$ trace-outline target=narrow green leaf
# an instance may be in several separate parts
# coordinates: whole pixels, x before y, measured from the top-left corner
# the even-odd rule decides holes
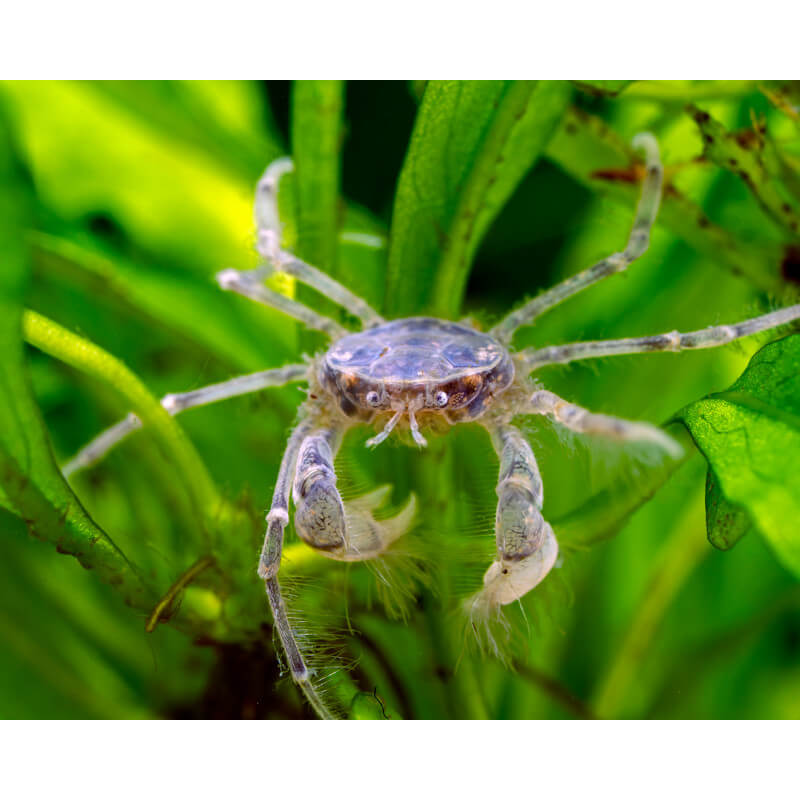
[[[763,155],[765,130],[758,128],[745,132],[749,135],[729,131],[719,122],[711,117],[709,113],[694,106],[689,106],[688,110],[697,124],[703,139],[703,154],[715,164],[741,178],[764,212],[777,224],[794,237],[800,236],[800,212],[789,195],[777,181],[773,180],[765,164]]]
[[[265,367],[264,348],[254,337],[240,308],[230,304],[228,296],[208,279],[187,272],[167,271],[157,266],[151,266],[143,260],[132,262],[118,255],[113,260],[88,246],[45,233],[34,232],[29,235],[32,246],[36,276],[56,276],[74,285],[83,285],[92,297],[122,307],[126,313],[142,316],[150,323],[162,326],[202,347],[205,351],[219,357],[240,371],[255,371]],[[274,335],[272,349],[277,351],[282,342]]]
[[[578,549],[594,545],[614,535],[631,515],[654,496],[667,481],[693,454],[690,440],[685,431],[678,429],[670,433],[683,444],[684,456],[680,459],[666,459],[660,464],[643,470],[638,477],[633,490],[629,485],[623,488],[613,487],[597,492],[583,504],[562,517],[553,520],[554,531],[561,544]]]
[[[21,334],[22,304],[28,277],[28,255],[24,242],[24,231],[29,225],[32,204],[29,189],[15,152],[5,117],[0,114],[0,251],[4,260],[0,271],[0,452],[0,502],[24,520],[31,533],[54,544],[59,551],[75,556],[85,567],[94,569],[102,580],[117,587],[128,603],[140,608],[146,606],[148,593],[136,570],[107,534],[90,518],[70,489],[54,461],[47,434],[34,401],[25,365]]]
[[[447,318],[458,314],[471,262],[483,235],[524,175],[536,161],[565,108],[571,91],[568,83],[517,81],[431,81],[426,87],[395,197],[386,284],[386,309],[392,316],[418,312],[422,309]]]
[[[679,418],[687,427],[718,479],[719,492],[727,504],[736,509],[733,529],[724,527],[725,515],[717,515],[716,521],[709,519],[709,538],[724,541],[732,531],[734,535],[743,529],[742,514],[746,514],[755,528],[768,541],[779,560],[800,577],[800,473],[797,468],[797,458],[800,451],[800,335],[792,335],[767,345],[754,356],[744,373],[728,390],[695,402],[680,412]]]
[[[224,503],[204,464],[183,430],[137,377],[120,361],[100,347],[65,329],[48,319],[32,311],[26,311],[23,320],[23,329],[26,340],[35,347],[113,387],[125,400],[144,425],[151,428],[158,438],[164,458],[175,465],[175,482],[182,484],[193,504],[209,522],[215,519]]]
[[[589,94],[601,97],[615,97],[636,82],[631,80],[611,80],[609,81],[574,81],[575,85],[582,91]]]
[[[750,80],[684,80],[680,81],[664,80],[638,80],[625,93],[625,99],[643,99],[664,104],[678,104],[682,106],[691,101],[711,99],[736,99],[744,97],[757,91],[761,82]]]
[[[298,256],[333,275],[337,275],[336,264],[340,208],[339,195],[343,97],[343,85],[341,81],[296,81],[293,88],[292,101],[292,150],[295,167],[295,182],[296,221],[298,232]]]
[[[573,107],[564,116],[562,122],[547,146],[546,155],[569,175],[592,191],[607,195],[631,208],[637,203],[640,174],[638,157],[631,146],[597,117]],[[657,223],[664,226],[696,250],[736,275],[743,275],[756,286],[764,290],[779,293],[785,288],[781,272],[781,263],[785,255],[782,247],[764,242],[756,244],[745,241],[711,221],[701,208],[668,182]]]

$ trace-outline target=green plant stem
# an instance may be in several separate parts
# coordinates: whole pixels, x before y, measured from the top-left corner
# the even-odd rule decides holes
[[[109,385],[117,391],[146,427],[152,429],[166,458],[175,465],[175,480],[182,484],[193,505],[200,510],[207,527],[211,527],[223,506],[223,502],[205,466],[185,433],[136,375],[119,360],[98,346],[69,331],[38,313],[28,310],[23,315],[23,334],[27,342],[53,357]]]
[[[759,87],[759,81],[739,80],[713,80],[692,82],[688,87],[684,81],[654,81],[634,81],[631,86],[626,89],[624,95],[626,99],[634,99],[649,100],[664,103],[674,103],[682,106],[689,101],[721,99],[737,99],[757,91]]]
[[[521,677],[539,689],[559,705],[567,710],[579,719],[596,719],[596,716],[589,706],[571,692],[566,686],[556,679],[542,671],[532,666],[515,662],[513,667]]]
[[[215,563],[214,556],[205,556],[197,561],[191,566],[173,583],[165,594],[158,602],[147,620],[145,627],[146,632],[152,633],[155,629],[163,615],[167,612],[183,589],[189,585],[200,573]]]

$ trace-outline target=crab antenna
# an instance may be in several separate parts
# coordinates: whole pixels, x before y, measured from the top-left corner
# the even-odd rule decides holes
[[[366,447],[375,447],[385,440],[389,436],[404,412],[406,408],[399,408],[380,433],[366,441]]]
[[[427,441],[421,433],[414,413],[414,406],[409,402],[408,408],[409,420],[412,436],[417,444],[422,447],[427,447]]]

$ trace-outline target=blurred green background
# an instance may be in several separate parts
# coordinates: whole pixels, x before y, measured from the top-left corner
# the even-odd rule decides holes
[[[3,253],[8,287],[7,319],[17,320],[19,301],[124,362],[155,397],[290,362],[324,347],[324,340],[282,315],[218,290],[212,276],[223,267],[255,267],[252,191],[267,162],[289,152],[297,164],[280,197],[289,245],[391,316],[432,313],[489,324],[526,298],[625,246],[639,183],[632,135],[650,129],[661,145],[669,189],[647,254],[628,271],[579,295],[516,336],[515,346],[694,329],[757,315],[798,296],[800,253],[794,211],[800,200],[798,89],[791,84],[746,82],[417,82],[323,82],[7,83],[0,85],[3,159]],[[800,590],[762,537],[752,532],[725,553],[708,544],[704,508],[706,462],[696,452],[678,467],[633,448],[562,437],[540,420],[525,421],[545,482],[545,515],[563,535],[560,566],[509,615],[508,665],[477,651],[461,608],[492,558],[497,461],[483,428],[463,426],[420,451],[390,443],[367,454],[365,429],[349,434],[337,463],[346,499],[391,482],[396,506],[415,491],[422,507],[418,524],[400,553],[379,567],[339,564],[306,552],[292,534],[283,573],[291,606],[304,619],[314,662],[344,716],[421,718],[796,717],[800,714]],[[72,489],[91,518],[124,555],[123,580],[95,568],[106,556],[91,548],[88,571],[72,558],[76,502],[51,474],[53,521],[26,515],[7,471],[0,522],[0,717],[310,717],[292,683],[280,674],[263,586],[255,574],[265,511],[301,395],[294,385],[190,411],[176,421],[187,434],[180,459],[150,429],[137,433],[98,465],[71,478]],[[536,375],[548,388],[596,411],[663,424],[687,404],[730,386],[769,335],[716,351],[624,357],[544,370]],[[119,375],[97,376],[26,345],[26,371],[58,464],[130,410]],[[158,601],[181,574],[205,555],[215,559],[166,610],[152,634],[144,629]],[[10,338],[2,343],[8,406],[26,403],[26,380]],[[339,313],[314,293],[285,280],[275,286],[328,313]],[[32,464],[38,451],[22,436],[18,464]],[[743,179],[737,155],[756,159],[759,171]],[[503,167],[489,151],[501,133],[507,158]],[[225,507],[210,513],[202,498],[217,492]],[[33,402],[23,430],[39,430]],[[703,111],[727,133],[710,135]],[[786,520],[786,535],[800,535],[796,518]]]

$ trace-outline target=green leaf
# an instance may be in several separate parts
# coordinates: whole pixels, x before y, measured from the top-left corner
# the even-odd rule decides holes
[[[607,195],[633,209],[637,203],[640,175],[638,157],[629,143],[623,139],[600,118],[577,108],[570,108],[547,146],[546,155],[564,171],[592,191]],[[657,224],[668,229],[698,252],[736,275],[744,275],[754,285],[766,291],[781,293],[785,288],[780,265],[786,253],[780,245],[764,242],[749,242],[711,221],[703,209],[671,183],[665,189]]]
[[[280,156],[283,149],[273,120],[259,99],[256,86],[240,81],[93,81],[88,84],[96,93],[109,99],[169,138],[206,151],[217,161],[224,164],[248,179],[268,162]]]
[[[343,85],[341,81],[295,81],[292,97],[292,150],[295,167],[296,222],[298,231],[298,256],[336,276],[337,235],[339,226],[339,211],[340,155],[342,132]]]
[[[727,391],[709,396],[683,409],[678,416],[684,422],[713,471],[724,506],[712,505],[713,516],[708,516],[709,538],[714,542],[734,542],[746,528],[744,515],[750,519],[754,528],[768,541],[778,559],[800,577],[800,472],[797,468],[797,458],[800,451],[800,335],[792,335],[763,347],[753,358],[744,373]],[[732,506],[733,518],[727,519]]]
[[[729,131],[707,112],[690,105],[688,109],[696,123],[703,138],[703,155],[719,167],[731,172],[742,179],[764,212],[777,224],[793,236],[800,236],[800,213],[790,195],[770,174],[764,160],[764,138],[767,128],[756,125],[754,129],[738,133]]]
[[[128,602],[137,607],[146,606],[147,591],[135,569],[125,555],[88,515],[70,489],[53,459],[48,437],[33,397],[25,365],[21,335],[22,319],[22,303],[28,279],[29,260],[22,233],[29,224],[32,206],[29,188],[15,150],[4,115],[0,114],[0,251],[4,260],[0,272],[0,418],[0,503],[24,520],[31,533],[54,544],[59,551],[75,556],[85,567],[95,569],[102,580],[117,587]]]
[[[726,499],[719,486],[719,481],[714,474],[713,470],[709,468],[707,473],[705,502],[708,539],[713,546],[721,550],[727,550],[731,548],[752,529],[752,522],[746,510],[740,506],[734,505]]]
[[[692,455],[689,438],[684,430],[680,429],[670,433],[683,444],[684,454],[680,459],[665,459],[659,464],[641,471],[633,487],[628,486],[607,488],[596,493],[580,506],[552,521],[554,530],[560,543],[575,549],[581,549],[598,543],[614,535],[634,512],[652,498],[670,478]]]
[[[123,363],[101,348],[33,311],[26,311],[23,318],[23,331],[26,340],[35,347],[101,381],[111,384],[145,426],[151,429],[158,439],[164,458],[174,464],[176,481],[183,484],[193,505],[200,513],[200,521],[205,517],[210,529],[224,503],[204,464],[186,435],[177,422],[137,377]]]
[[[631,80],[611,80],[609,81],[574,81],[574,83],[580,90],[593,96],[606,97],[615,97],[636,82]]]
[[[443,317],[455,316],[459,310],[473,256],[485,232],[520,181],[536,161],[565,108],[571,91],[568,83],[516,81],[431,81],[426,87],[399,182],[394,205],[386,283],[386,311],[392,315],[419,313],[422,308]]]
[[[228,297],[212,282],[183,271],[168,271],[141,260],[133,263],[118,255],[112,259],[88,246],[45,233],[34,232],[29,236],[32,246],[36,277],[58,277],[72,285],[84,286],[92,297],[122,308],[125,313],[143,317],[148,323],[164,327],[203,348],[206,353],[214,354],[239,371],[255,371],[265,367],[265,349],[248,328],[240,307],[231,304]],[[278,340],[271,349],[278,350]]]

